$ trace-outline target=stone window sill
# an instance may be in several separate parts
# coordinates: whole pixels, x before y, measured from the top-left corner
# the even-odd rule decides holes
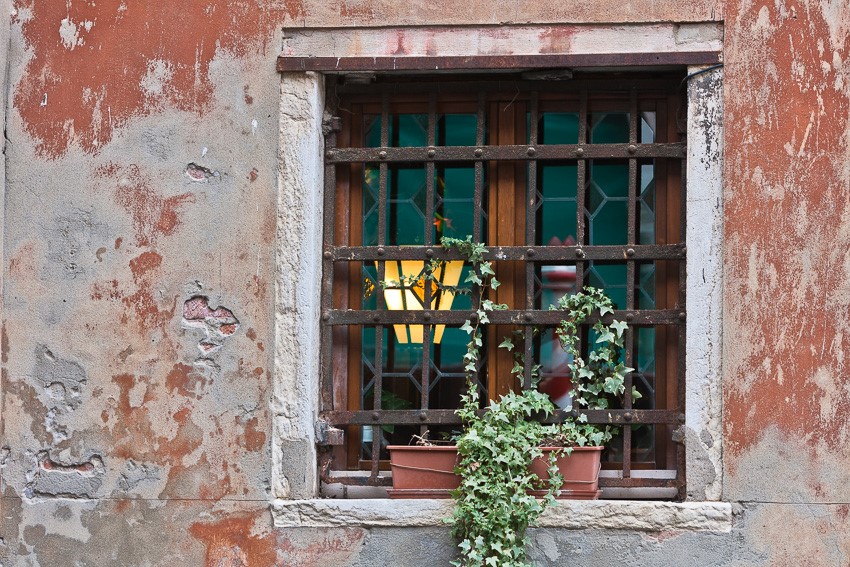
[[[546,511],[538,523],[538,527],[574,529],[607,529],[647,531],[704,531],[729,533],[732,526],[732,506],[726,502],[667,502],[607,500],[578,501],[560,501],[557,506]],[[366,499],[333,499],[289,500],[277,499],[272,502],[272,512],[275,526],[281,528],[307,527],[312,528],[355,527],[429,527],[445,525],[444,521],[451,513],[453,502],[449,500],[423,499],[416,500]]]

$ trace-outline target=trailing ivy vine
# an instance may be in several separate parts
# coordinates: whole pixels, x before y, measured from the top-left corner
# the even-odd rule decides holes
[[[508,309],[486,298],[487,290],[496,290],[499,284],[485,246],[471,240],[442,237],[441,245],[458,250],[472,266],[462,286],[450,288],[454,293],[472,294],[474,315],[460,327],[470,336],[463,362],[467,388],[457,412],[465,428],[457,440],[460,458],[457,470],[462,478],[460,487],[452,493],[456,505],[451,518],[446,519],[459,543],[460,559],[452,563],[459,567],[528,567],[526,532],[548,506],[555,505],[555,498],[563,480],[554,463],[560,455],[556,452],[549,455],[548,480],[544,482],[529,470],[531,462],[544,456],[540,446],[556,444],[568,454],[574,446],[600,445],[610,440],[613,433],[610,427],[589,424],[583,410],[609,408],[609,397],[624,394],[626,373],[633,371],[620,360],[627,324],[614,320],[605,324],[604,317],[613,313],[613,303],[601,290],[590,288],[562,298],[551,308],[563,311],[565,317],[555,331],[559,340],[572,359],[570,365],[573,387],[570,393],[577,415],[557,424],[542,424],[539,418],[551,416],[556,409],[549,396],[535,389],[512,391],[493,401],[482,411],[477,375],[483,344],[482,326],[488,324],[491,311]],[[586,361],[581,355],[580,327],[594,313],[599,316],[592,328],[592,344]],[[442,261],[433,260],[416,279],[423,278],[446,290],[433,275]],[[521,378],[525,361],[518,349],[512,374]],[[507,339],[498,346],[514,351],[514,341]],[[537,383],[540,365],[532,367],[533,383]],[[531,496],[531,490],[546,490],[541,499]],[[397,286],[400,282],[386,282],[385,286]],[[417,283],[401,281],[401,285]],[[640,395],[633,389],[634,399]]]

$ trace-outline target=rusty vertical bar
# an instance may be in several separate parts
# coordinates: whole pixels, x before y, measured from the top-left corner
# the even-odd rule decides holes
[[[435,214],[435,164],[432,160],[426,163],[426,198],[424,236],[425,246],[431,246],[435,243],[433,239]],[[430,401],[430,349],[432,337],[433,326],[425,324],[423,328],[423,335],[421,367],[421,408],[427,411]],[[427,144],[430,148],[436,145],[436,94],[432,92],[429,99],[427,125]],[[432,301],[432,282],[428,281],[424,286],[424,294],[423,301],[425,310],[430,310]],[[428,429],[428,425],[421,425],[420,430],[420,435],[424,435]]]
[[[484,242],[482,223],[484,212],[484,168],[482,160],[475,160],[474,165],[473,230],[473,242]],[[486,130],[485,126],[486,108],[486,95],[484,91],[479,91],[477,99],[476,122],[476,146],[480,148],[485,145],[485,138]],[[483,393],[479,373],[481,366],[480,361],[476,372],[476,378],[479,394]],[[478,305],[473,301],[472,309],[477,309]]]
[[[326,159],[324,169],[324,206],[323,258],[322,265],[323,273],[322,296],[322,308],[326,310],[333,309],[333,296],[334,266],[333,255],[330,249],[334,243],[336,184],[336,165]],[[323,411],[334,409],[333,404],[333,379],[332,356],[333,328],[329,325],[323,324],[321,332],[321,372],[322,377],[321,402]],[[336,147],[337,138],[335,129],[331,129],[325,137],[325,147],[326,157],[332,155]]]
[[[474,217],[473,222],[473,242],[483,242],[482,231],[483,201],[483,190],[484,180],[483,163],[480,159],[475,161],[473,210]],[[476,141],[476,146],[481,147],[485,144],[485,122],[486,98],[484,92],[479,92],[477,106]]]
[[[531,92],[528,148],[527,153],[529,160],[527,166],[526,191],[526,213],[525,218],[526,228],[525,233],[527,246],[534,246],[536,242],[537,190],[537,171],[538,163],[534,158],[538,141],[539,103],[538,92]],[[524,336],[523,389],[530,389],[532,385],[532,370],[535,364],[533,353],[533,327],[529,325],[524,325]],[[525,258],[525,309],[530,310],[534,308],[535,287],[534,282],[536,270],[533,254],[529,251]]]
[[[388,166],[385,161],[380,163],[379,168],[378,227],[377,243],[380,249],[387,244],[386,239],[388,199]],[[375,365],[374,388],[373,392],[374,398],[373,407],[376,411],[381,409],[383,381],[383,341],[384,325],[375,325]],[[381,427],[373,426],[373,433],[371,457],[371,479],[377,479],[379,472]],[[388,95],[384,94],[382,99],[380,145],[383,149],[389,146],[389,124],[390,120]],[[385,280],[385,264],[380,259],[377,263],[377,274],[379,284]],[[385,310],[384,293],[380,291],[377,295],[377,311]]]
[[[628,252],[636,244],[637,222],[637,162],[636,158],[629,158],[628,163],[627,247],[627,258],[631,258]],[[633,87],[630,93],[629,118],[629,153],[635,148],[638,141],[638,114],[637,91]],[[631,425],[627,423],[623,427],[623,477],[628,479],[631,475],[632,446],[632,432]],[[626,309],[631,310],[635,309],[635,260],[627,259],[626,292]],[[625,345],[625,363],[627,367],[634,367],[634,331],[631,326],[626,330]],[[632,396],[633,374],[626,376],[624,396],[624,409],[632,409],[633,401]]]
[[[576,241],[577,245],[575,263],[576,275],[575,292],[583,292],[585,275],[585,264],[583,260],[584,254],[581,250],[582,245],[588,244],[585,238],[585,210],[587,166],[586,160],[582,159],[583,151],[580,147],[588,142],[587,126],[588,122],[588,93],[587,88],[582,88],[580,92],[578,131],[578,139],[579,149],[576,150],[577,164],[576,209]],[[581,353],[588,334],[587,327],[579,330],[576,348]],[[573,411],[581,408],[573,407]]]
[[[577,179],[576,204],[577,208],[576,229],[576,242],[579,247],[585,245],[585,208],[587,165],[586,160],[582,158],[583,152],[581,145],[587,144],[588,98],[587,89],[582,88],[580,95],[578,138],[579,147],[576,151],[577,163]],[[581,253],[577,251],[576,266],[576,290],[581,291],[584,286],[584,277],[585,267]]]

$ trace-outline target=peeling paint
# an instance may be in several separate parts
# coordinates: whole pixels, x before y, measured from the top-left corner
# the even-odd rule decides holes
[[[41,156],[56,159],[76,144],[88,153],[95,153],[112,139],[114,128],[124,126],[133,117],[142,116],[166,106],[202,115],[213,101],[215,88],[210,76],[210,67],[220,49],[238,57],[267,52],[270,32],[284,15],[297,19],[304,9],[302,0],[287,0],[282,3],[260,0],[241,2],[233,0],[214,4],[192,1],[176,4],[164,2],[144,6],[119,0],[104,0],[96,2],[36,2],[32,0],[15,0],[14,5],[31,56],[22,80],[15,88],[14,104]]]
[[[267,527],[263,529],[259,527],[259,518],[250,516],[233,516],[214,522],[196,522],[189,529],[189,534],[206,546],[206,566],[221,565],[249,565],[253,567],[272,567],[278,564],[275,539],[269,532]]]
[[[203,356],[211,355],[221,348],[224,340],[234,334],[239,327],[239,322],[230,310],[220,306],[214,309],[209,308],[208,298],[203,296],[194,296],[184,302],[182,323],[184,327],[203,330],[206,337],[199,342],[198,347]]]

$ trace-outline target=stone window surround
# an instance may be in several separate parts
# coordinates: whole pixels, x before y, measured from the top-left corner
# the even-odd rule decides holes
[[[272,449],[272,511],[277,527],[392,526],[438,526],[448,514],[450,501],[356,500],[319,499],[314,426],[318,412],[323,185],[324,164],[323,159],[324,76],[317,72],[284,72],[281,77],[275,336],[275,372],[271,404],[274,418]],[[688,501],[681,503],[642,501],[567,501],[546,513],[539,523],[551,527],[655,530],[668,529],[724,531],[731,530],[731,504],[722,501],[721,303],[722,287],[722,69],[689,66],[687,132],[687,281],[686,410],[682,436],[686,444],[686,474]],[[639,25],[634,30],[646,34]]]

